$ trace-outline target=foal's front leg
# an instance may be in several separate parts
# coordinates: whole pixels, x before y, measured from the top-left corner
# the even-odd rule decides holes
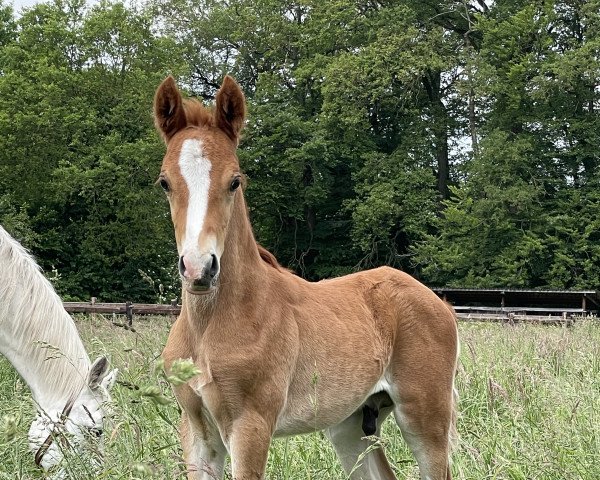
[[[275,422],[264,417],[266,416],[254,411],[247,411],[239,418],[233,422],[231,430],[230,443],[230,448],[232,468],[232,475],[234,480],[261,480],[264,478],[269,448],[274,429]]]
[[[184,456],[187,466],[188,480],[221,480],[223,477],[223,471],[226,454],[226,450],[221,440],[217,429],[206,423],[206,419],[200,422],[187,415],[184,410],[181,417],[180,433]]]

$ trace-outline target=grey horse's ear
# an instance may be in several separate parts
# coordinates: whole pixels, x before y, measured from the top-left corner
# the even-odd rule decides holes
[[[118,373],[118,369],[115,368],[109,372],[105,375],[101,382],[101,385],[106,391],[110,391],[115,383],[117,378]]]
[[[89,388],[93,390],[97,389],[107,374],[108,370],[108,361],[106,357],[103,356],[96,359],[91,366],[87,381]]]

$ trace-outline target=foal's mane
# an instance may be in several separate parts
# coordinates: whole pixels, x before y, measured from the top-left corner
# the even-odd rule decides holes
[[[196,126],[200,127],[213,125],[213,119],[212,110],[204,106],[202,103],[195,99],[191,98],[183,99],[183,106],[188,126]]]
[[[288,272],[293,273],[292,271],[284,267],[279,263],[274,255],[259,244],[257,243],[258,252],[262,260],[269,265],[277,270],[281,272]]]
[[[30,254],[0,226],[0,329],[6,337],[0,344],[8,344],[9,348],[28,359],[27,365],[14,365],[21,374],[22,369],[35,372],[38,387],[44,388],[44,394],[46,398],[59,400],[79,390],[85,381],[90,365],[90,361],[71,317],[64,309],[61,300],[50,283],[41,272],[40,268]]]

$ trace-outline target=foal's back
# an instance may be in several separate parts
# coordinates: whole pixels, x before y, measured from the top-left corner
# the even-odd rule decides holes
[[[379,437],[383,420],[392,413],[418,463],[422,479],[450,479],[449,452],[456,436],[456,393],[453,387],[458,353],[458,340],[456,319],[452,309],[421,283],[404,273],[388,267],[376,269],[305,286],[325,300],[319,303],[332,306],[313,310],[301,320],[312,326],[307,337],[300,340],[301,350],[296,371],[306,376],[312,365],[320,365],[317,376],[320,380],[310,392],[297,386],[306,384],[306,378],[291,383],[286,413],[293,417],[298,404],[302,404],[307,395],[317,399],[313,424],[324,427],[346,471],[352,472],[351,479],[395,479],[383,451],[377,450],[367,454],[372,445],[365,437],[365,414],[374,416],[372,433]]]
[[[284,413],[280,418],[276,434],[284,435],[321,429],[340,422],[359,409],[370,396],[386,389],[395,396],[406,390],[398,383],[407,370],[417,374],[420,382],[428,377],[434,379],[429,387],[435,393],[452,385],[457,341],[456,322],[452,313],[433,292],[405,273],[388,267],[382,267],[315,283],[307,282],[288,273],[273,272],[272,296],[280,297],[285,290],[288,301],[287,315],[273,319],[275,331],[291,339],[283,348],[295,354],[295,363],[290,373],[288,393]],[[431,356],[439,358],[439,367],[431,367]],[[312,398],[319,404],[318,410],[305,399]],[[441,373],[444,378],[444,385],[439,385]],[[265,304],[267,311],[271,302],[267,298]]]

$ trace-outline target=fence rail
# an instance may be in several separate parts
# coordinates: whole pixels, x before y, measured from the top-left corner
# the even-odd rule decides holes
[[[128,313],[139,315],[178,315],[181,310],[181,306],[176,304],[139,304],[130,302],[122,303],[103,303],[81,302],[64,302],[63,304],[66,311],[70,313],[85,313],[122,314],[127,315]]]
[[[125,315],[128,323],[124,324],[116,323],[116,325],[135,331],[133,328],[133,315],[165,315],[178,316],[181,310],[181,306],[174,301],[170,304],[135,304],[131,302],[119,303],[97,303],[93,297],[90,302],[63,302],[65,310],[69,313],[104,314],[112,314]]]
[[[575,316],[585,316],[587,312],[580,308],[549,308],[527,307],[488,307],[454,306],[459,320],[468,321],[484,321],[513,323],[526,322],[533,322],[537,323],[571,325],[574,321]],[[65,310],[70,313],[107,314],[125,315],[127,319],[127,324],[118,324],[132,330],[133,315],[163,315],[178,316],[181,311],[181,306],[174,301],[169,304],[142,304],[129,302],[121,303],[97,303],[94,298],[89,302],[63,302]]]
[[[562,315],[550,314],[546,315],[532,314],[516,314],[509,312],[499,313],[495,312],[477,313],[471,313],[457,312],[457,316],[459,320],[467,322],[494,322],[514,324],[519,323],[534,323],[550,325],[559,325],[572,326],[575,322],[575,315],[572,314],[568,315],[565,311]],[[578,316],[584,315],[579,312]]]

